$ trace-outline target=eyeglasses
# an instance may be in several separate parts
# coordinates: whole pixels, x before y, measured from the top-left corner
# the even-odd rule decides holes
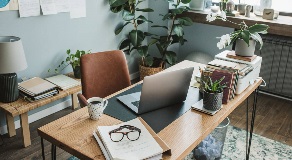
[[[130,141],[135,141],[139,139],[141,131],[139,128],[129,125],[122,125],[124,126],[120,126],[120,127],[109,132],[110,137],[113,142],[120,142],[124,137],[125,134]],[[128,129],[131,131],[125,132],[119,132],[124,129]]]

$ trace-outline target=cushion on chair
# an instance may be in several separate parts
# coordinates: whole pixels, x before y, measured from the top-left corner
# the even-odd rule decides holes
[[[82,93],[86,99],[93,97],[99,97],[103,98],[131,85],[129,73],[126,58],[123,51],[117,50],[109,51],[88,54],[81,56],[81,75]]]

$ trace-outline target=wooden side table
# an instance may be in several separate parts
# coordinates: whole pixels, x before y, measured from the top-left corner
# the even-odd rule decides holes
[[[71,95],[72,103],[72,109],[76,109],[78,106],[77,93],[82,90],[81,89],[81,85],[62,91],[60,91],[57,95],[38,101],[34,102],[30,102],[23,100],[25,99],[20,98],[16,101],[11,103],[4,103],[0,102],[0,109],[1,109],[5,112],[6,116],[6,121],[7,125],[8,133],[10,137],[11,137],[17,134],[16,133],[14,121],[14,117],[19,116],[20,116],[20,121],[24,147],[31,145],[30,133],[28,119],[28,112],[32,110],[50,103],[65,97]]]

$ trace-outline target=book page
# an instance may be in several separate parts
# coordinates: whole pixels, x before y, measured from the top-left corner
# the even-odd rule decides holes
[[[143,159],[149,158],[160,154],[164,152],[163,151],[162,149],[152,136],[145,127],[140,121],[140,120],[136,118],[136,119],[113,126],[100,126],[99,125],[98,130],[105,145],[109,153],[113,159],[126,159],[130,160]],[[113,142],[110,138],[109,132],[121,126],[126,124],[129,125],[134,126],[142,130],[139,139],[135,141],[130,141],[125,135],[121,142]],[[126,130],[121,130],[126,132]]]

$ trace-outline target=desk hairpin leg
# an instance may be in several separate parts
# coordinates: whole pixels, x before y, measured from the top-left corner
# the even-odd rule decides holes
[[[56,145],[52,144],[51,144],[52,145],[51,150],[51,158],[52,160],[56,160]]]
[[[249,101],[247,97],[246,115],[247,122],[246,123],[246,160],[249,160],[250,152],[251,143],[252,139],[252,135],[254,127],[254,123],[256,114],[257,100],[258,99],[259,87],[255,90],[254,94],[254,98],[252,111],[251,124],[249,134],[248,136],[248,128],[249,124],[248,115]]]
[[[45,160],[44,144],[43,139],[41,136],[41,141],[42,155],[42,159]]]

